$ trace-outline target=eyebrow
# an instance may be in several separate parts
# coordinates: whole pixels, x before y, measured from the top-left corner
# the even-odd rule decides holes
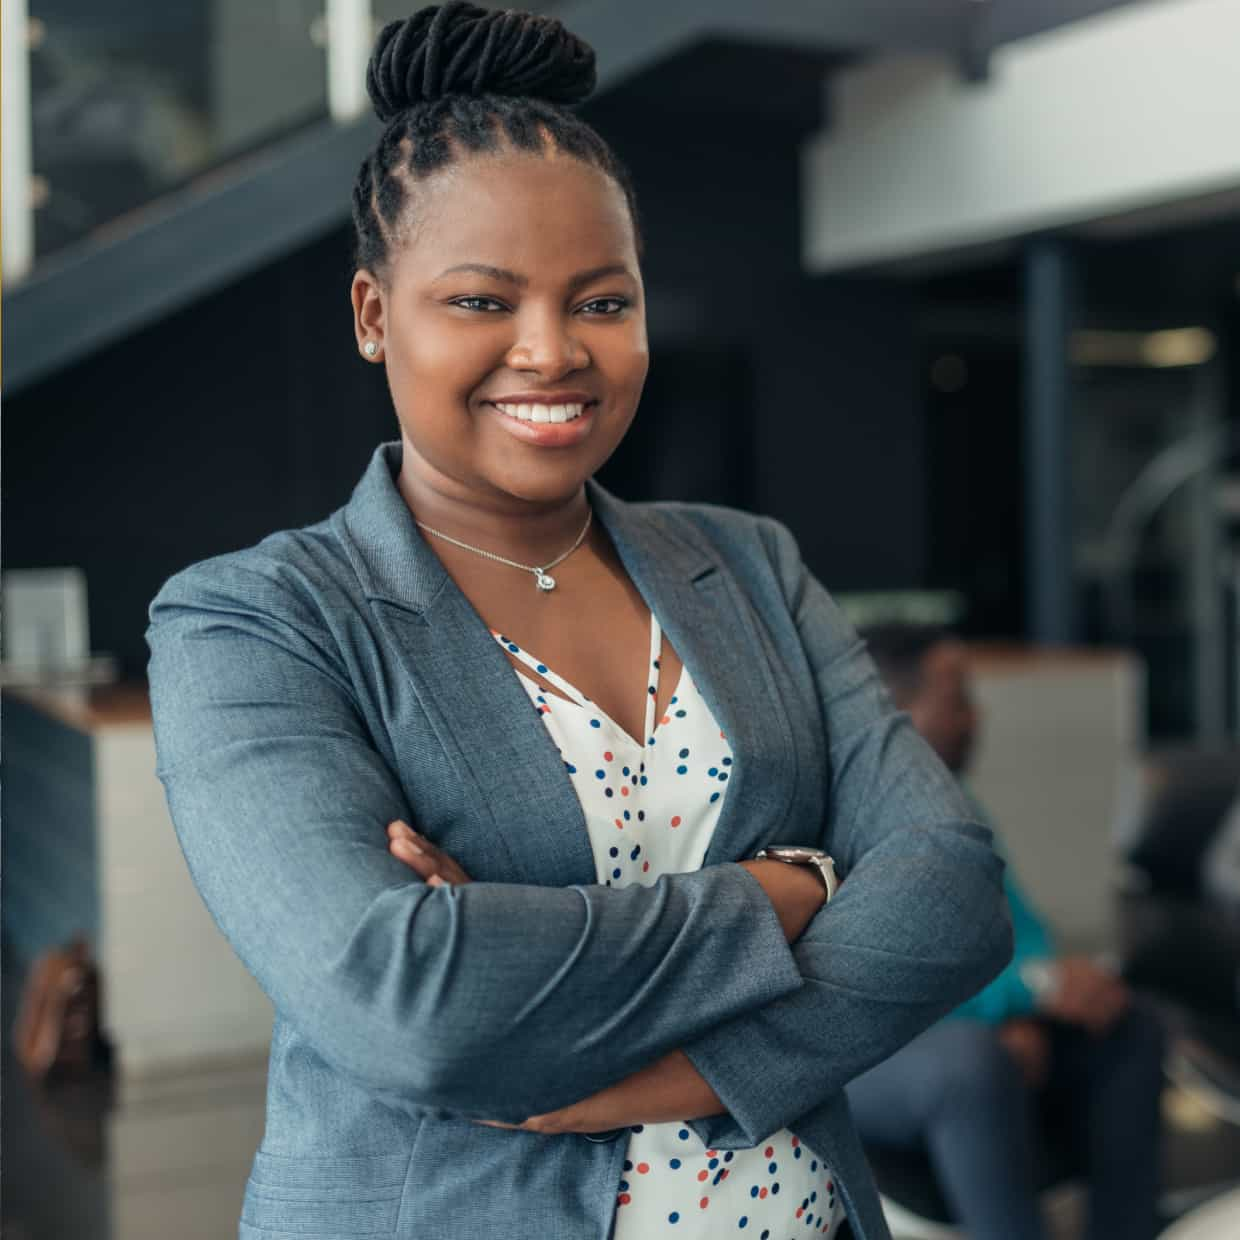
[[[442,272],[439,278],[458,273],[472,273],[501,282],[508,283],[520,288],[526,288],[529,283],[528,277],[509,270],[485,264],[475,263],[463,263],[451,267]],[[597,280],[610,275],[632,276],[625,264],[617,263],[603,266],[578,273],[569,280],[569,288],[574,291]]]

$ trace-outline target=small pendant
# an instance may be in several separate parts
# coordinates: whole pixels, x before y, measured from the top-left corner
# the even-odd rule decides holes
[[[540,568],[534,569],[536,580],[536,585],[539,590],[546,592],[555,589],[556,583],[555,578],[546,573]]]

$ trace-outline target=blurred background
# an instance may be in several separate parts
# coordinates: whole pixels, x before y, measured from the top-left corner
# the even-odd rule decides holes
[[[541,5],[598,49],[600,89],[583,110],[633,170],[643,216],[652,370],[637,423],[601,479],[624,498],[709,500],[772,514],[791,526],[811,567],[860,622],[907,618],[948,623],[969,640],[986,723],[974,776],[1035,899],[1068,944],[1110,957],[1166,1004],[1178,1030],[1165,1099],[1172,1215],[1240,1181],[1240,942],[1236,916],[1202,888],[1200,863],[1240,785],[1240,5],[1219,0],[568,0]],[[188,881],[156,780],[144,679],[146,606],[166,577],[188,563],[321,518],[345,501],[377,443],[397,435],[382,370],[360,361],[351,329],[349,191],[378,130],[363,91],[365,61],[377,27],[417,6],[376,0],[4,0],[3,30],[4,1209],[4,1239],[232,1235],[249,1160],[261,1136],[263,1067],[271,1009],[219,937]],[[82,933],[103,993],[93,1069],[34,1079],[13,1061],[11,1029],[36,963]]]

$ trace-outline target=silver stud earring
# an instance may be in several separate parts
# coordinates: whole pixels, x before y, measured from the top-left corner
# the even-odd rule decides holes
[[[363,347],[363,350],[367,357],[374,358],[378,351],[378,346],[376,342],[372,341],[367,341]]]

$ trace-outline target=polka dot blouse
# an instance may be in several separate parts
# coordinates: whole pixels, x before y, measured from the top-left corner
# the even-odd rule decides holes
[[[560,753],[584,811],[599,882],[609,886],[652,885],[663,874],[699,870],[720,814],[737,758],[685,667],[663,716],[656,718],[662,631],[652,613],[644,734],[639,742],[545,664],[500,633],[493,636],[511,656],[565,696],[549,693],[531,677],[517,673]],[[835,1234],[840,1216],[831,1171],[787,1130],[775,1134],[759,1147],[737,1151],[707,1150],[686,1123],[663,1123],[632,1128],[617,1194],[616,1240],[640,1240],[653,1236],[717,1237],[734,1232],[772,1240]]]

